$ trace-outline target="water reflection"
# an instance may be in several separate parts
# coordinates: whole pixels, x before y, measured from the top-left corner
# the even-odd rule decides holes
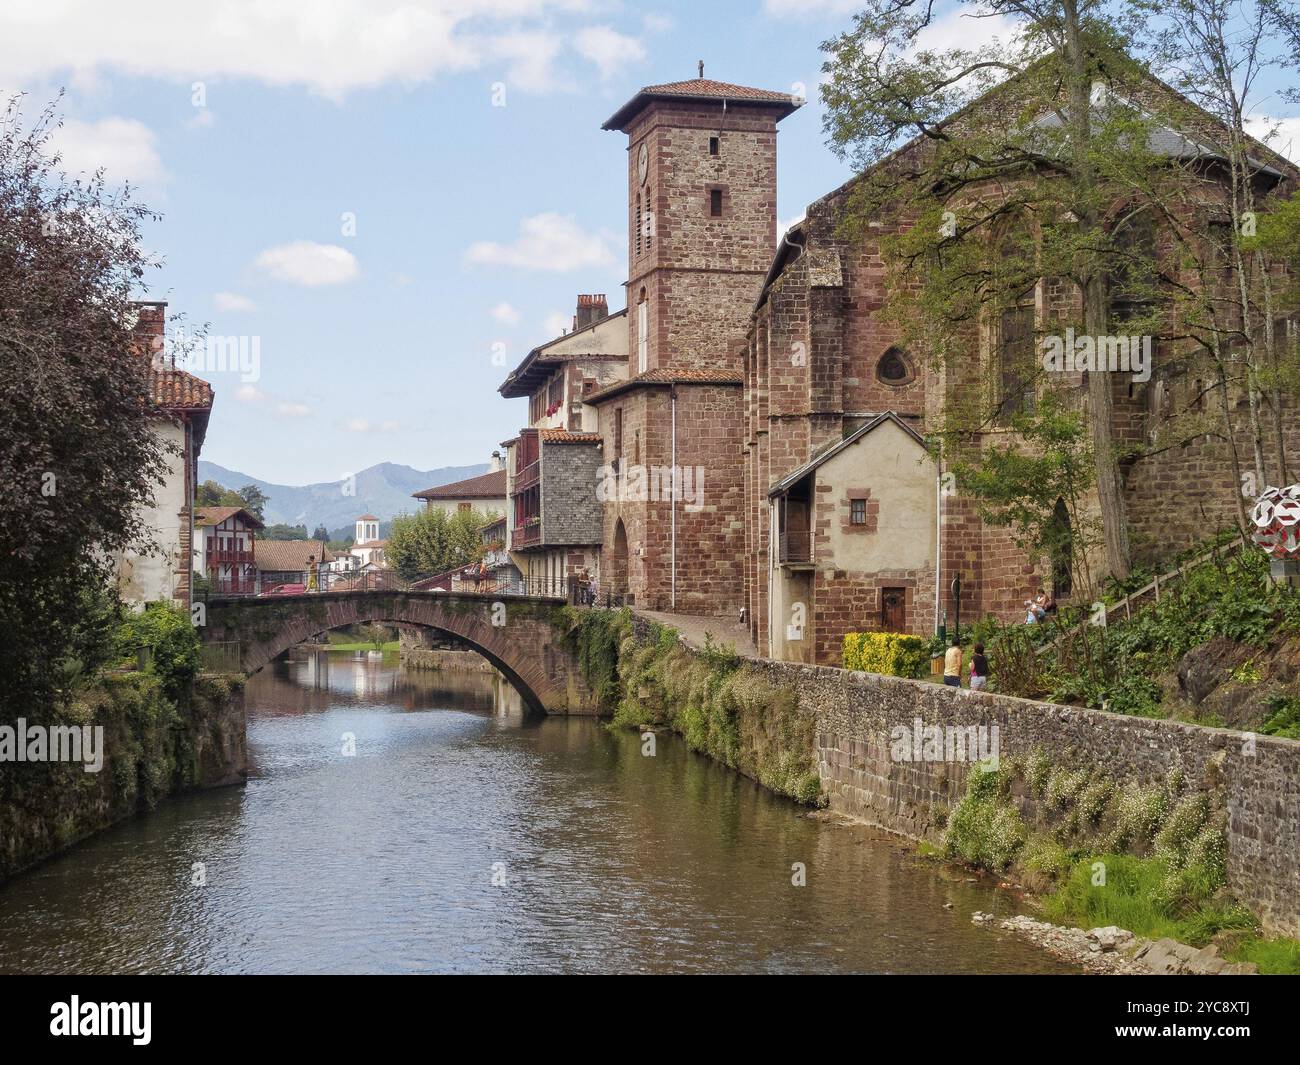
[[[971,911],[1006,909],[995,891],[919,864],[910,852],[860,829],[823,823],[664,737],[654,758],[642,757],[639,738],[583,719],[529,719],[505,683],[484,674],[411,673],[364,653],[279,660],[249,681],[250,740],[257,768],[247,787],[185,797],[77,848],[0,889],[0,971],[329,972],[731,971],[1054,972],[1062,969],[1026,945],[970,923]],[[807,866],[807,887],[790,884],[795,861]]]

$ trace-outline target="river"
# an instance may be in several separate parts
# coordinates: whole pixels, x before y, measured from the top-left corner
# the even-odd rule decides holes
[[[970,922],[972,911],[1011,912],[1011,902],[991,884],[921,860],[907,847],[863,828],[821,820],[662,735],[653,756],[644,756],[640,738],[587,719],[528,718],[506,683],[488,675],[407,672],[390,659],[362,652],[280,659],[248,681],[249,739],[254,768],[247,786],[188,795],[98,836],[16,878],[0,891],[0,972],[391,973],[442,972],[871,972],[1054,973],[1071,971],[1025,943]],[[802,863],[807,884],[796,887],[795,863]]]

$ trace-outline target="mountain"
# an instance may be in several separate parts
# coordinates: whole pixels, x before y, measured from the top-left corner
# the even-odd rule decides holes
[[[297,486],[276,484],[239,471],[233,471],[211,462],[200,460],[198,467],[199,482],[213,480],[226,488],[237,490],[250,483],[256,485],[269,498],[264,515],[265,523],[305,524],[309,531],[321,524],[332,530],[344,526],[351,532],[355,518],[368,513],[386,521],[401,512],[413,513],[424,504],[410,497],[413,492],[457,481],[487,472],[487,464],[440,468],[424,472],[396,463],[381,463],[355,474],[355,493],[344,495],[345,485],[339,481]]]

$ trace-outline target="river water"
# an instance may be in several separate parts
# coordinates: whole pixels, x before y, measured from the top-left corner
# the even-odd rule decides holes
[[[971,923],[972,911],[1010,912],[1010,902],[990,884],[918,860],[909,848],[860,828],[820,820],[662,735],[648,758],[636,733],[614,733],[589,719],[525,718],[517,694],[488,675],[407,672],[390,659],[363,652],[278,660],[248,682],[251,777],[247,786],[183,796],[52,859],[0,889],[0,972],[412,973],[417,972],[900,972],[1047,973],[1070,971],[1021,941]],[[794,863],[803,863],[807,885],[794,886]]]

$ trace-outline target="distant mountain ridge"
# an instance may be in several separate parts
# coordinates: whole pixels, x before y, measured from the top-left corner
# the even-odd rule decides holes
[[[446,467],[423,471],[404,465],[386,462],[365,469],[355,475],[355,494],[345,495],[342,481],[327,482],[298,486],[277,484],[200,459],[198,466],[199,482],[212,480],[226,488],[236,490],[252,483],[268,496],[264,517],[267,524],[307,525],[309,532],[322,524],[331,530],[350,525],[362,514],[372,514],[386,522],[398,513],[415,513],[423,504],[411,497],[413,492],[461,480],[487,472],[487,464]]]

